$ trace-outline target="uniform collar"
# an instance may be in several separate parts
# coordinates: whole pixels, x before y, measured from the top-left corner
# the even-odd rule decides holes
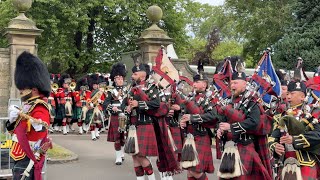
[[[41,97],[39,96],[34,96],[32,97],[27,100],[26,99],[26,103],[30,103],[35,101]]]

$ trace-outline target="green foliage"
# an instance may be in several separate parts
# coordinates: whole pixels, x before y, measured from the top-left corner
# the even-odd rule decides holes
[[[179,58],[187,59],[191,61],[197,52],[204,50],[206,43],[207,43],[205,39],[201,39],[196,37],[194,38],[190,38],[188,41],[187,45],[185,45],[183,51],[186,53],[182,54],[179,54]]]
[[[283,38],[276,43],[274,47],[275,51],[274,59],[278,59],[275,63],[278,67],[286,69],[293,69],[297,61],[296,60],[298,56],[302,57],[304,60],[304,66],[306,70],[313,71],[319,65],[320,49],[319,38],[320,40],[320,5],[314,1],[298,0],[294,8],[294,14],[295,20],[291,27],[287,29],[287,31]]]
[[[31,9],[25,15],[37,23],[37,28],[45,30],[37,40],[39,46],[38,55],[48,64],[49,70],[53,73],[59,73],[66,72],[72,75],[81,74],[97,71],[103,72],[108,69],[111,63],[103,63],[111,60],[116,61],[120,59],[120,53],[137,50],[136,40],[140,35],[143,30],[150,26],[145,13],[148,7],[154,4],[155,0],[140,0],[130,3],[125,0],[93,0],[89,1],[67,0],[36,0],[33,4]],[[176,47],[182,47],[186,43],[186,39],[184,13],[180,10],[184,2],[183,0],[174,0],[170,1],[162,0],[155,2],[163,9],[164,13],[163,21],[158,25],[169,33],[167,34],[174,39]],[[3,28],[7,26],[10,19],[14,17],[10,1],[1,2],[0,27]],[[1,46],[5,46],[7,42],[1,41]],[[182,48],[177,48],[177,52],[180,52]]]
[[[291,6],[296,1],[288,0],[269,0],[265,1],[249,0],[226,0],[226,12],[231,16],[235,23],[234,26],[234,30],[240,34],[240,36],[244,42],[244,50],[243,54],[245,57],[250,56],[254,57],[256,63],[260,58],[260,54],[263,50],[272,45],[280,39],[283,35],[287,26],[292,22],[291,11]]]
[[[6,1],[1,1],[0,4],[0,33],[4,34],[3,33],[5,32],[5,28],[7,27],[10,20],[10,19],[14,18],[17,14],[18,13],[14,11],[12,4],[12,0],[8,0]],[[8,43],[6,38],[0,38],[0,47],[5,47],[9,44]]]
[[[243,50],[243,46],[237,42],[235,41],[224,41],[226,42],[221,42],[217,48],[215,50],[213,54],[214,58],[212,58],[218,60],[222,60],[226,57],[231,56],[237,56],[241,55]]]

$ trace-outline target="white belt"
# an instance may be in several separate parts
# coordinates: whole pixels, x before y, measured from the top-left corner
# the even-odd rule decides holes
[[[41,139],[37,141],[28,141],[30,146],[32,150],[37,149],[39,147],[42,140]],[[12,137],[12,141],[14,142],[18,142],[18,139],[16,134],[13,134]]]

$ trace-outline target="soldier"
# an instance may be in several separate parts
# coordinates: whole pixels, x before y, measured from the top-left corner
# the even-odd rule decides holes
[[[73,79],[70,86],[71,86],[71,90],[72,102],[72,112],[73,112],[70,124],[69,125],[69,126],[72,131],[76,131],[75,130],[73,127],[73,123],[77,123],[79,125],[78,123],[80,122],[82,109],[82,105],[80,92],[80,88],[78,84],[76,83],[74,79]],[[82,134],[82,128],[80,129],[79,127],[79,134]]]
[[[90,99],[91,93],[90,89],[89,91],[89,86],[88,82],[87,77],[84,77],[79,80],[78,84],[80,91],[79,90],[80,95],[81,109],[81,115],[79,119],[78,120],[78,126],[79,132],[78,132],[80,135],[83,134],[83,131],[86,130],[85,123],[83,123],[85,120],[86,114],[88,110],[87,105],[88,107],[87,101]]]
[[[27,52],[23,52],[18,58],[16,64],[16,68],[14,76],[15,84],[19,90],[23,104],[22,109],[21,110],[14,106],[9,106],[9,120],[7,123],[7,129],[12,133],[12,138],[13,142],[10,154],[14,161],[14,165],[12,171],[14,180],[27,179],[34,179],[38,180],[41,179],[41,172],[45,158],[45,154],[48,147],[51,147],[51,143],[47,137],[48,133],[48,129],[50,122],[50,117],[48,105],[42,98],[50,96],[50,80],[48,70],[42,61],[33,55]]]
[[[317,179],[319,175],[319,168],[317,155],[319,155],[320,127],[318,121],[320,112],[317,106],[310,110],[304,102],[306,97],[306,85],[302,82],[290,82],[288,86],[288,92],[287,99],[291,107],[286,111],[284,116],[278,119],[278,126],[272,133],[269,139],[269,144],[270,150],[278,160],[280,166],[277,179],[288,179],[292,178],[299,179]],[[300,168],[287,169],[293,167],[295,165]]]
[[[220,119],[219,128],[217,131],[217,137],[223,140],[223,148],[222,146],[223,153],[220,167],[217,175],[221,178],[234,179],[251,179],[255,178],[260,179],[272,179],[272,174],[270,162],[270,158],[268,158],[267,140],[266,136],[271,128],[271,122],[268,129],[266,122],[266,117],[263,109],[259,103],[255,101],[255,97],[246,96],[246,91],[247,81],[245,73],[240,71],[240,68],[239,71],[232,74],[230,85],[230,88],[233,95],[228,99],[229,104],[221,104],[216,107],[215,114],[216,118]],[[204,121],[208,119],[202,116],[201,117]],[[238,153],[237,157],[232,157]],[[222,117],[218,118],[219,113]]]
[[[122,110],[121,105],[123,101],[124,96],[127,92],[126,87],[124,87],[124,79],[126,76],[126,69],[125,65],[121,63],[118,63],[114,65],[113,64],[111,72],[110,77],[113,82],[113,89],[110,89],[104,102],[103,107],[110,115],[110,122],[107,141],[114,142],[114,146],[116,153],[116,158],[115,165],[121,165],[124,159],[123,148],[125,140],[125,128],[126,122],[120,122],[126,118],[126,117]],[[119,127],[119,122],[121,125]]]
[[[147,157],[158,156],[158,151],[156,137],[154,128],[153,123],[156,119],[152,115],[148,115],[146,112],[147,110],[158,109],[160,105],[160,101],[158,95],[158,91],[157,87],[153,84],[148,84],[146,80],[148,79],[150,66],[149,65],[141,64],[136,64],[132,69],[133,75],[132,73],[133,86],[131,90],[128,95],[129,97],[124,102],[127,105],[125,110],[126,114],[130,115],[130,124],[135,126],[136,128],[137,139],[139,152],[138,154],[132,155],[134,165],[134,169],[136,174],[137,180],[143,180],[145,174],[147,175],[149,180],[155,180],[155,177],[151,163]],[[134,93],[133,91],[134,87],[143,92],[149,97],[149,101],[145,101],[141,100],[141,93]]]
[[[189,180],[208,180],[206,173],[213,173],[214,171],[213,161],[211,147],[211,139],[209,135],[210,131],[201,121],[200,115],[205,113],[208,114],[212,110],[212,106],[209,99],[206,95],[206,91],[208,87],[208,81],[207,77],[200,72],[200,74],[196,74],[193,78],[193,86],[195,93],[193,97],[189,100],[194,104],[186,105],[184,110],[186,114],[183,115],[180,121],[180,127],[185,129],[186,133],[189,133],[193,135],[195,143],[195,147],[198,155],[199,163],[198,165],[187,168],[188,172],[187,175]],[[199,109],[199,112],[194,112],[193,113],[194,109]],[[173,108],[176,110],[180,110],[180,108]],[[173,105],[177,107],[177,104]],[[183,162],[184,158],[181,159]],[[182,152],[182,157],[184,156]],[[211,119],[210,117],[207,118]]]
[[[49,97],[48,97],[46,102],[47,102],[49,107],[50,113],[50,125],[49,132],[52,133],[53,133],[53,126],[55,117],[56,105],[54,97],[55,97],[55,91],[57,91],[58,87],[58,79],[57,79],[55,74],[51,74],[50,76],[51,90]]]
[[[91,139],[94,141],[100,138],[99,132],[99,128],[101,128],[103,120],[103,117],[101,104],[102,104],[105,97],[103,85],[102,86],[103,82],[100,82],[100,79],[98,74],[92,74],[90,77],[90,83],[91,93],[89,109],[87,112],[86,117],[85,123],[89,126],[89,130],[91,133]],[[100,89],[99,85],[100,86],[102,87]]]
[[[62,75],[59,81],[59,86],[62,87],[58,89],[57,98],[59,99],[58,102],[59,103],[60,101],[60,106],[58,110],[60,115],[60,118],[62,118],[62,131],[63,135],[67,135],[69,132],[69,125],[72,119],[71,119],[73,114],[72,103],[73,105],[72,98],[72,94],[71,90],[69,86],[72,81],[70,75],[67,74],[63,75]]]

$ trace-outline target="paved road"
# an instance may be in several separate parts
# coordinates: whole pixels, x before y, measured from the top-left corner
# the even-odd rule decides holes
[[[73,180],[136,180],[132,164],[132,160],[130,156],[126,155],[125,163],[121,166],[117,166],[114,164],[115,158],[115,154],[113,144],[106,141],[106,134],[102,134],[100,139],[96,141],[90,140],[90,135],[63,135],[53,134],[51,136],[54,142],[74,152],[79,155],[79,161],[62,164],[49,164],[47,170],[47,180],[57,180],[59,179],[64,180],[64,179]],[[186,173],[184,172],[178,175],[174,176],[174,180],[186,180]],[[153,166],[155,170],[156,178],[160,180],[158,173],[155,163],[155,159],[152,159]],[[208,179],[213,180],[217,179],[215,174],[211,174]],[[214,160],[215,167],[217,170],[219,162],[218,160]]]

